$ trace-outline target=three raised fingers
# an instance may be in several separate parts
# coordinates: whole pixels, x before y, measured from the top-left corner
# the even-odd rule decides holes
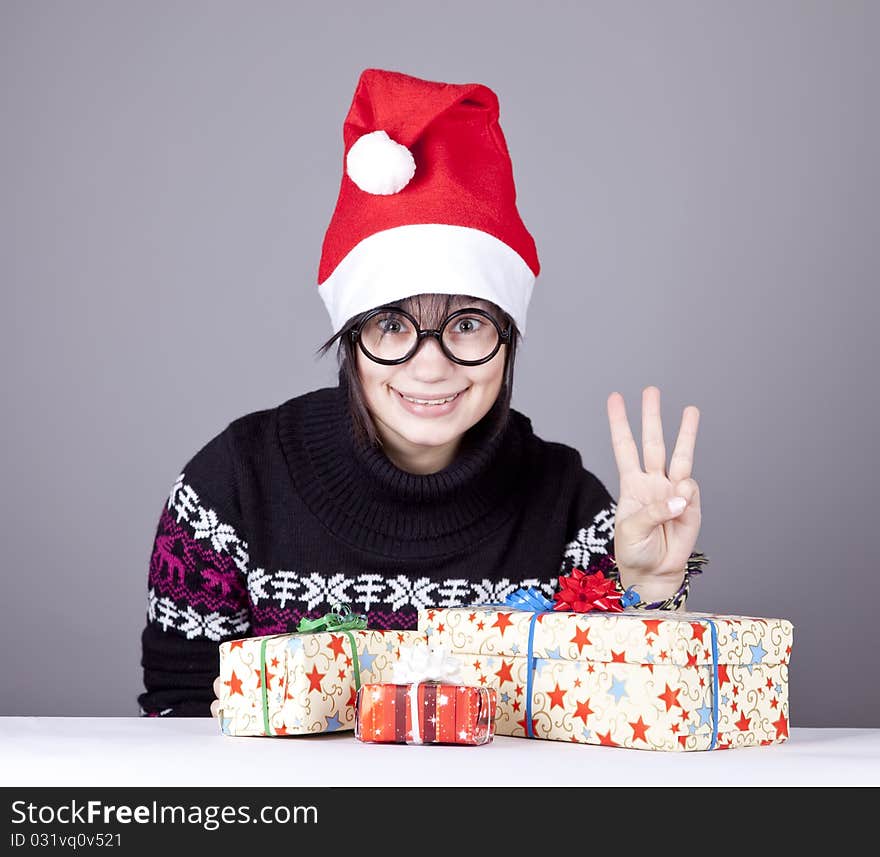
[[[660,390],[651,385],[643,390],[642,425],[642,436],[645,471],[666,475],[666,454],[660,410]],[[608,397],[607,407],[613,450],[619,473],[622,479],[629,474],[642,472],[637,445],[633,437],[627,417],[624,399],[621,393],[615,392]],[[670,463],[668,477],[673,483],[692,477],[694,451],[700,411],[693,404],[684,409],[679,433]]]

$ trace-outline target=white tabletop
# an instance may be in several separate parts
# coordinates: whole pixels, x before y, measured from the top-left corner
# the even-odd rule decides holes
[[[360,743],[350,731],[291,738],[228,737],[220,734],[216,722],[208,718],[145,718],[5,717],[0,720],[0,786],[208,786],[531,785],[880,785],[880,729],[832,728],[792,728],[789,740],[783,744],[718,751],[658,752],[499,736],[481,747],[384,745]]]

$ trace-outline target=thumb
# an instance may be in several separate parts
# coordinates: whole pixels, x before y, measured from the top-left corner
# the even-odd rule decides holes
[[[621,522],[621,527],[626,527],[626,537],[628,542],[638,542],[647,538],[658,526],[679,516],[686,507],[688,500],[684,496],[675,495],[675,496],[654,502],[647,505]]]

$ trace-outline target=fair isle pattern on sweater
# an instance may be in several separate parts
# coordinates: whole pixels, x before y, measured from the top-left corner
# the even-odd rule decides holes
[[[201,637],[216,641],[249,634],[251,623],[245,602],[248,557],[246,544],[229,524],[220,521],[215,511],[202,505],[198,494],[180,474],[171,489],[166,507],[161,514],[150,562],[148,581],[148,621],[161,627],[164,632],[171,628],[190,639]]]
[[[182,472],[175,481],[160,519],[149,568],[148,621],[167,631],[172,628],[189,639],[200,638],[219,642],[236,636],[256,636],[290,631],[303,617],[314,618],[344,603],[357,612],[370,613],[371,627],[384,630],[405,627],[414,610],[432,607],[444,608],[503,602],[507,595],[522,587],[533,587],[552,598],[558,578],[483,579],[475,582],[459,577],[438,581],[425,577],[412,578],[402,575],[387,577],[377,574],[325,574],[282,569],[248,568],[248,544],[239,536],[233,526],[221,520],[216,511],[202,504],[198,493]],[[573,566],[587,570],[609,554],[613,545],[615,503],[599,511],[588,526],[582,528],[565,548],[559,574],[567,574]]]
[[[595,565],[598,558],[606,557],[613,552],[616,505],[613,501],[595,515],[591,523],[578,531],[573,540],[566,545],[562,564],[560,570],[560,575],[568,574],[573,566],[585,570]]]

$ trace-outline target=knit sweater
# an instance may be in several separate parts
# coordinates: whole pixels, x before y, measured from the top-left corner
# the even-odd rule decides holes
[[[274,407],[238,417],[194,454],[175,481],[160,514],[149,565],[147,622],[141,637],[145,692],[138,696],[141,715],[209,716],[213,680],[219,673],[219,643],[230,639],[294,631],[301,617],[315,618],[344,603],[367,617],[369,628],[415,629],[419,609],[501,601],[516,588],[533,586],[552,598],[559,577],[572,569],[610,568],[616,505],[600,479],[584,468],[577,450],[536,436],[528,417],[513,408],[502,433],[490,432],[494,409],[465,435],[455,460],[440,472],[421,476],[398,469],[379,448],[355,440],[344,385],[310,391]]]

